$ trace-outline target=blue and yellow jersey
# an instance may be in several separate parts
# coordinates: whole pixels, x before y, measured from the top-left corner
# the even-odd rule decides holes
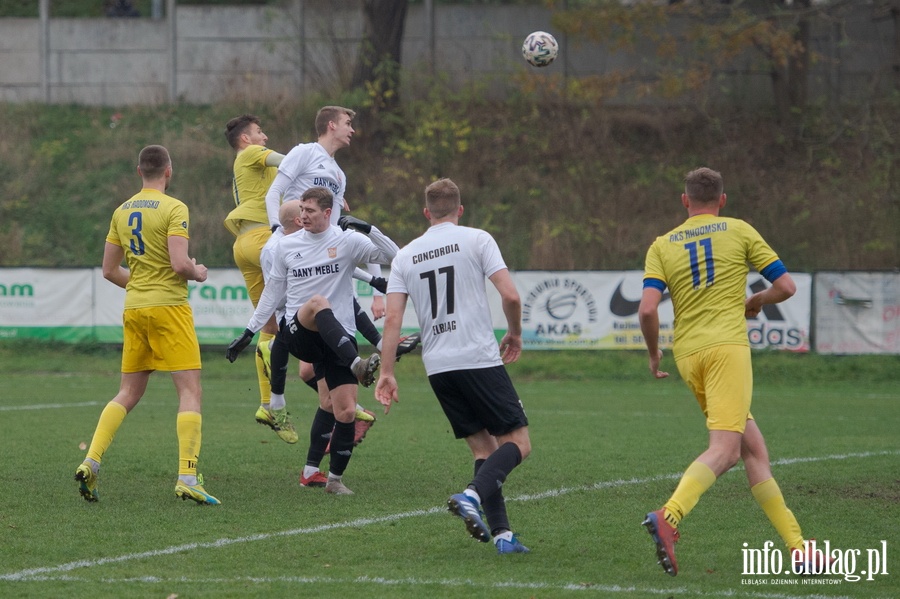
[[[236,236],[239,234],[243,221],[268,225],[268,220],[265,203],[265,196],[277,173],[277,167],[266,166],[266,158],[273,151],[261,145],[250,145],[236,155],[233,170],[233,194],[235,207],[228,215],[225,220],[225,227]]]
[[[106,241],[123,247],[130,277],[126,287],[125,309],[131,308],[186,304],[188,300],[188,283],[172,269],[168,245],[168,236],[178,236],[189,238],[189,211],[184,203],[157,190],[145,188],[117,208],[113,215]]]
[[[673,354],[677,358],[714,345],[732,344],[749,345],[744,306],[749,263],[771,282],[787,272],[776,254],[754,228],[742,220],[710,215],[697,215],[686,220],[683,224],[655,240],[647,253],[643,287],[652,287],[663,291],[669,288],[675,314]]]

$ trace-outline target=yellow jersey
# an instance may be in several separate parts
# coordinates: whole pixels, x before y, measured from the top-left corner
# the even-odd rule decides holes
[[[145,188],[117,208],[112,217],[106,241],[123,247],[130,277],[126,287],[125,308],[175,305],[188,304],[188,283],[172,269],[168,245],[168,236],[178,236],[189,238],[189,211],[184,203],[157,190]]]
[[[226,228],[236,236],[239,234],[244,221],[268,225],[268,218],[266,210],[265,199],[266,194],[277,173],[277,167],[271,166],[266,166],[266,158],[273,151],[261,145],[250,145],[236,155],[233,170],[233,196],[236,207],[229,213],[224,222]]]
[[[655,240],[647,253],[643,286],[662,290],[669,288],[675,314],[673,353],[676,358],[716,345],[735,344],[749,346],[744,306],[749,263],[771,282],[787,272],[776,254],[752,226],[739,219],[708,215],[697,215],[686,220],[683,224]]]

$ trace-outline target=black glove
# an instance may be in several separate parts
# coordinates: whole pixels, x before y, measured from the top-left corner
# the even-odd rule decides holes
[[[369,285],[383,294],[387,294],[387,280],[382,277],[373,277]]]
[[[248,329],[245,329],[242,335],[231,342],[226,351],[226,358],[232,363],[236,360],[238,356],[250,343],[255,334]]]
[[[277,224],[273,224],[270,229],[273,234],[281,225]]]
[[[350,216],[343,216],[339,217],[338,224],[342,230],[352,229],[367,235],[371,232],[372,225],[360,219]]]

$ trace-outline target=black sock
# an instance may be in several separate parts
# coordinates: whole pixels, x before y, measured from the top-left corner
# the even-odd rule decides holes
[[[495,536],[501,532],[511,529],[509,523],[504,499],[501,487],[498,491],[482,501],[482,507],[488,523],[491,528],[491,535]],[[486,460],[480,459],[475,461],[474,473],[475,477]]]
[[[330,459],[329,472],[339,476],[343,474],[350,460],[352,454],[355,429],[355,422],[344,423],[336,421],[334,425],[334,429],[331,440]]]
[[[311,379],[307,380],[303,381],[318,394],[318,385],[315,377],[314,375]]]
[[[374,346],[377,347],[381,340],[382,336],[377,329],[368,315],[361,307],[354,296],[355,321],[357,329],[364,338]]]
[[[319,408],[316,413],[313,420],[310,431],[310,443],[308,452],[306,465],[318,468],[325,454],[325,449],[327,446],[333,429],[335,425],[334,414]]]
[[[326,344],[338,357],[342,365],[350,367],[358,354],[357,348],[355,342],[351,339],[333,313],[332,309],[327,308],[318,312],[315,316],[315,320],[318,332]]]
[[[290,353],[280,334],[274,338],[271,349],[270,364],[271,369],[270,376],[270,380],[271,392],[280,395],[284,394],[286,382],[287,369]]]
[[[471,484],[479,495],[483,505],[495,494],[500,490],[508,475],[522,460],[521,452],[515,443],[507,442],[502,445],[487,458],[481,466]]]

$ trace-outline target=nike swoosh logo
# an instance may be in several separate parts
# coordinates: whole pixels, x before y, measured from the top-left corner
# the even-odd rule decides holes
[[[620,317],[628,317],[637,314],[640,303],[640,299],[636,300],[629,299],[623,296],[622,291],[623,280],[617,286],[610,301],[610,312],[614,315]],[[661,301],[665,301],[670,299],[670,293],[667,291],[663,293]]]

